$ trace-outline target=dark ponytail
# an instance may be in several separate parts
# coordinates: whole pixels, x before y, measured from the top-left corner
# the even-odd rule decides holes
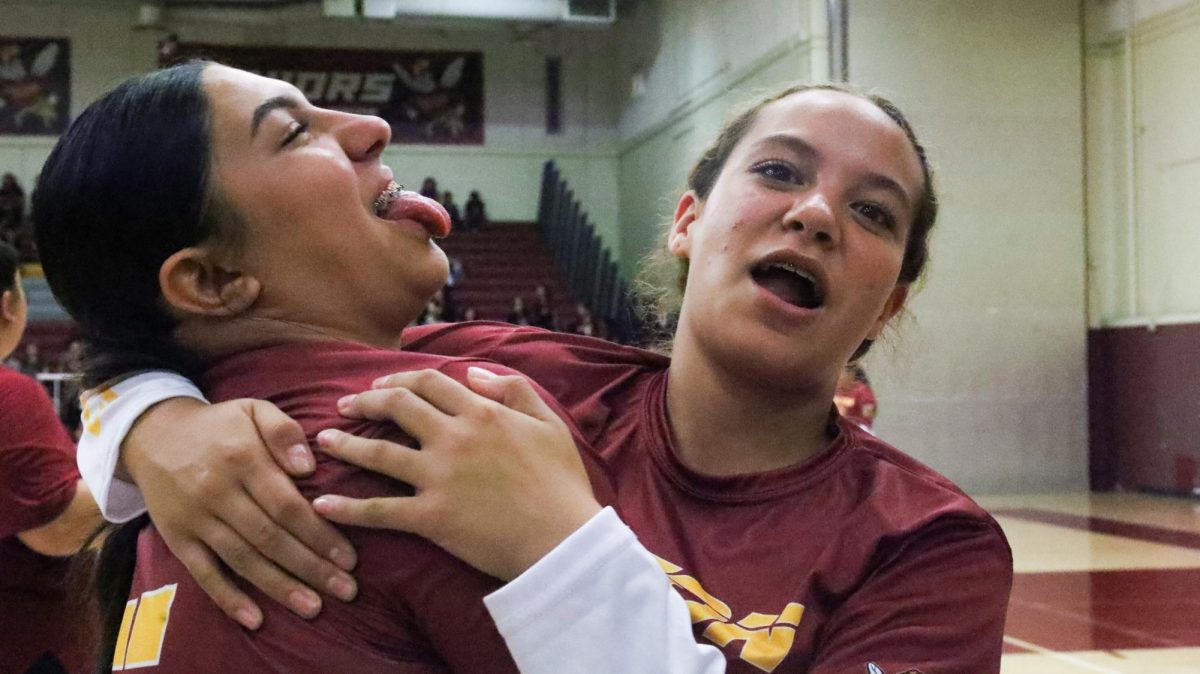
[[[132,584],[137,557],[137,545],[140,532],[149,522],[149,515],[143,515],[122,525],[109,525],[107,536],[95,563],[95,574],[92,581],[92,589],[100,623],[96,663],[96,671],[101,674],[111,674],[117,638]]]

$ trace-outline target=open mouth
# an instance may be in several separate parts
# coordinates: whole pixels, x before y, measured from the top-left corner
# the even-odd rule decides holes
[[[376,215],[382,218],[385,216],[390,205],[398,199],[404,188],[392,180],[374,201],[373,206]]]
[[[824,291],[819,280],[811,273],[793,264],[785,262],[772,262],[759,265],[752,269],[751,276],[757,284],[785,302],[794,306],[806,309],[817,309],[824,305]]]
[[[376,216],[390,221],[411,220],[421,224],[432,238],[443,238],[450,232],[451,224],[449,215],[441,204],[417,193],[403,190],[404,189],[392,180],[374,201],[372,205]]]

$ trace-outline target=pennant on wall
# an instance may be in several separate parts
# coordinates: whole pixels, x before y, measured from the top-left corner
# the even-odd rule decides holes
[[[0,134],[58,134],[65,130],[69,120],[70,92],[70,43],[68,39],[45,38],[12,38],[0,36]]]

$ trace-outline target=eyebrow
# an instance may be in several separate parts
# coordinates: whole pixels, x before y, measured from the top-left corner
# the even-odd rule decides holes
[[[293,98],[285,96],[276,96],[265,101],[254,109],[250,134],[252,139],[256,136],[263,120],[269,113],[277,109],[294,109],[300,106],[299,102]]]
[[[761,146],[776,144],[780,144],[801,155],[812,159],[821,160],[821,154],[816,148],[801,138],[785,133],[777,133],[765,137],[755,144]],[[865,182],[869,187],[881,189],[894,193],[907,207],[911,208],[913,204],[913,198],[905,188],[898,181],[884,174],[869,172],[865,177]]]

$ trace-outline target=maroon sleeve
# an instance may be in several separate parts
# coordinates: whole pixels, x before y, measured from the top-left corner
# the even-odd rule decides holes
[[[1003,631],[1013,572],[1011,550],[994,522],[947,516],[933,522],[895,546],[886,560],[853,596],[830,616],[819,637],[808,674],[862,674],[871,662],[884,672],[918,671],[922,674],[994,674],[999,673]]]
[[[630,380],[644,373],[645,368],[663,369],[669,361],[662,355],[598,339],[500,323],[475,322],[430,326],[405,331],[406,349],[442,355],[490,359],[526,375],[548,392],[574,420],[585,438],[592,443],[606,427],[612,412],[609,400],[621,398],[609,394],[623,389]]]
[[[9,371],[0,373],[0,490],[0,539],[47,524],[60,515],[73,498],[79,474],[75,464],[75,447],[57,417],[51,401],[43,388],[32,378]]]

